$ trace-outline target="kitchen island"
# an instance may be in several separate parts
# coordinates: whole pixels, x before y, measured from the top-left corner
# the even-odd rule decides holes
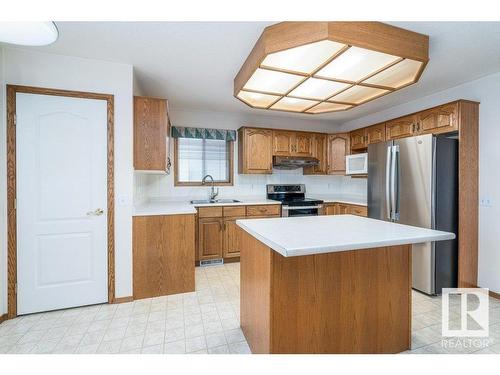
[[[253,353],[397,353],[409,349],[411,344],[411,244],[431,241],[450,240],[456,236],[452,233],[419,228],[350,215],[335,215],[236,221],[240,229],[241,295],[241,326]]]

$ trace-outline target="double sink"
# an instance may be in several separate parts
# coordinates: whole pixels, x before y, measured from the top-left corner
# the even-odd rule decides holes
[[[240,203],[241,201],[233,199],[205,199],[203,200],[191,200],[190,203],[193,204],[209,204],[218,203],[222,204],[227,203]]]

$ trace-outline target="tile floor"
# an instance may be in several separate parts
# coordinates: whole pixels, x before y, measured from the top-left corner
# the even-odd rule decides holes
[[[224,265],[196,269],[196,292],[142,300],[116,305],[99,305],[23,316],[0,324],[0,353],[145,353],[149,354],[172,353],[200,353],[221,354],[232,353],[245,354],[251,352],[239,325],[239,262]],[[441,344],[441,297],[429,297],[414,291],[413,296],[413,326],[412,349],[406,353],[500,353],[500,301],[491,299],[490,306],[490,339],[488,347],[481,349],[475,348],[445,349]]]

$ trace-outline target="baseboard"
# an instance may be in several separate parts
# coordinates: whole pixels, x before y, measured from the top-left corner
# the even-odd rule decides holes
[[[110,303],[114,304],[118,304],[121,303],[132,302],[134,300],[133,296],[128,296],[126,297],[121,297],[115,298],[113,302]]]
[[[0,323],[1,323],[6,320],[8,319],[8,314],[6,313],[2,315],[0,315]]]

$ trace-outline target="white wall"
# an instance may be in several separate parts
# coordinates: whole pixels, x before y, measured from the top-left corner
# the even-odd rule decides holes
[[[4,48],[4,83],[9,84],[25,85],[61,89],[110,94],[114,94],[115,156],[115,192],[116,202],[115,207],[116,297],[132,296],[132,251],[131,242],[133,182],[132,150],[133,124],[132,98],[133,94],[133,70],[131,65],[113,63],[17,49]],[[5,164],[5,119],[1,126],[1,144],[0,163],[2,169]],[[6,273],[6,266],[0,261],[0,275],[3,281]],[[2,242],[0,249],[5,258],[5,236],[1,236]],[[0,187],[2,205],[6,203],[4,188]],[[4,209],[0,212],[2,224],[6,219]],[[5,177],[5,171],[0,168],[0,173]]]
[[[478,284],[483,287],[487,287],[496,292],[500,292],[500,225],[499,221],[500,215],[500,175],[499,171],[500,157],[500,72],[486,77],[395,107],[344,124],[343,128],[348,130],[383,121],[399,116],[458,99],[468,99],[480,102],[479,172],[479,192],[480,198],[490,198],[492,202],[490,207],[479,206],[479,271]]]
[[[275,170],[272,175],[239,175],[237,171],[238,159],[237,141],[234,145],[234,186],[224,187],[219,187],[221,197],[265,196],[265,185],[271,183],[305,183],[308,195],[331,194],[346,194],[365,197],[366,193],[366,179],[352,179],[348,177],[336,176],[302,176],[302,169],[289,171]],[[267,116],[190,110],[170,108],[172,125],[178,126],[232,129],[237,129],[242,126],[264,127],[325,132],[330,133],[338,132],[339,128],[330,122]],[[173,168],[170,175],[152,175],[135,173],[135,201],[139,202],[151,198],[158,198],[176,200],[187,200],[195,198],[206,198],[209,190],[207,187],[174,187]],[[173,161],[173,147],[171,147],[171,158]]]
[[[0,46],[0,133],[0,176],[3,176],[0,179],[0,316],[7,312],[7,234],[7,219],[6,200],[7,196],[6,189],[6,165],[6,130],[5,126],[6,120],[5,83],[4,76],[4,59],[3,48]]]

